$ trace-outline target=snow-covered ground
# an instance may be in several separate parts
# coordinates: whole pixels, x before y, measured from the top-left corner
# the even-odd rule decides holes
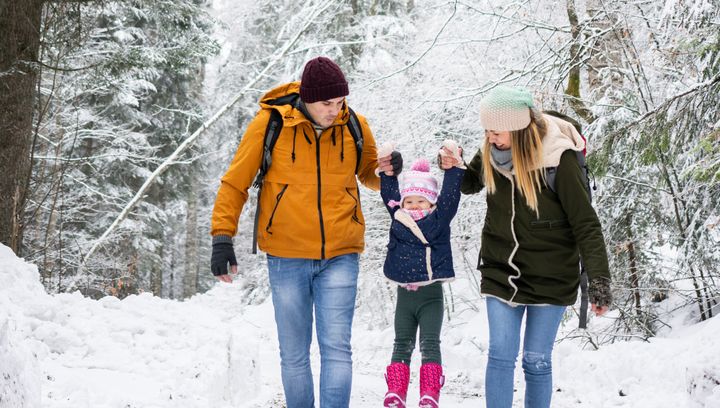
[[[89,407],[96,408],[215,407],[283,407],[277,347],[271,301],[248,307],[243,300],[247,290],[242,278],[231,284],[219,284],[207,293],[183,302],[162,299],[146,294],[119,300],[110,296],[95,302],[76,293],[49,296],[40,285],[36,267],[16,258],[8,248],[0,245],[0,407]],[[648,341],[621,342],[601,347],[598,351],[584,350],[580,340],[566,340],[556,345],[554,407],[720,407],[720,358],[719,347],[720,319],[715,318],[700,324],[676,328],[662,337]],[[441,401],[445,407],[483,407],[483,379],[487,345],[487,327],[482,303],[444,323],[443,354],[447,378]],[[393,329],[367,329],[376,326],[357,318],[353,336],[355,368],[352,407],[380,406],[384,392],[383,369],[391,353]],[[409,407],[417,403],[417,362],[414,362]],[[516,406],[522,406],[523,384],[518,370]],[[570,318],[562,330],[569,333],[577,322]],[[314,370],[318,370],[317,348],[313,348]],[[453,288],[457,294],[463,291],[461,278]],[[590,324],[600,326],[603,320],[593,320]]]

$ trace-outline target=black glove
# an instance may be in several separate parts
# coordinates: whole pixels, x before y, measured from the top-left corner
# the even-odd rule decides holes
[[[391,154],[390,164],[392,165],[392,171],[394,176],[398,176],[401,172],[403,167],[403,161],[401,153],[397,151],[393,151]]]
[[[590,303],[594,304],[598,307],[610,306],[612,302],[612,295],[610,285],[610,279],[602,277],[590,279],[588,290],[588,294]]]
[[[228,274],[227,264],[233,265],[237,265],[236,257],[234,251],[232,238],[224,235],[214,236],[213,239],[211,261],[211,271],[214,276],[224,275]]]

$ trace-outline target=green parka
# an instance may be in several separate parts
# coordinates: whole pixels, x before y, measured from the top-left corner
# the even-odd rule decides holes
[[[586,191],[585,183],[576,153],[585,147],[585,142],[570,123],[544,114],[548,132],[543,140],[543,158],[545,167],[557,167],[554,192],[545,185],[538,197],[539,219],[516,188],[512,173],[495,167],[493,175],[496,187],[495,194],[487,194],[487,211],[484,224],[478,267],[482,274],[481,292],[513,304],[539,304],[570,305],[575,303],[579,284],[579,256],[581,255],[590,280],[600,277],[610,278],[606,249],[600,223]],[[478,152],[467,167],[461,188],[463,194],[472,194],[483,190],[482,151]]]

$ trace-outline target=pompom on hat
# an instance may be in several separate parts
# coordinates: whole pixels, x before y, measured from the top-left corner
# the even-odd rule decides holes
[[[436,204],[438,196],[438,181],[431,175],[429,162],[425,159],[418,159],[413,164],[410,170],[403,173],[400,188],[401,204],[407,196],[420,196],[426,198],[432,204]]]
[[[326,57],[317,57],[307,62],[304,68],[300,85],[300,96],[302,101],[306,103],[312,103],[347,96],[349,92],[348,84],[342,71],[338,65],[330,59]]]
[[[506,86],[499,86],[489,91],[480,102],[480,117],[482,126],[487,130],[500,131],[512,131],[526,128],[530,123],[530,109],[534,107],[533,98],[529,91],[522,88],[517,88]]]

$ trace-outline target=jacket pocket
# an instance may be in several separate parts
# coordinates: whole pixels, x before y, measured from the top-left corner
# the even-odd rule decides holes
[[[273,219],[279,206],[281,200],[283,196],[289,185],[286,184],[277,195],[276,198],[276,202],[274,206],[266,227],[265,229],[267,233],[272,234],[270,230],[272,226]]]
[[[569,221],[566,219],[559,219],[557,220],[536,220],[530,222],[530,229],[535,230],[552,230],[557,229],[566,228],[570,227]]]
[[[361,204],[360,203],[359,199],[354,196],[353,195],[350,190],[350,189],[346,187],[345,189],[347,193],[353,200],[355,202],[353,211],[352,220],[357,223],[361,225],[363,225],[358,216],[358,210]]]

